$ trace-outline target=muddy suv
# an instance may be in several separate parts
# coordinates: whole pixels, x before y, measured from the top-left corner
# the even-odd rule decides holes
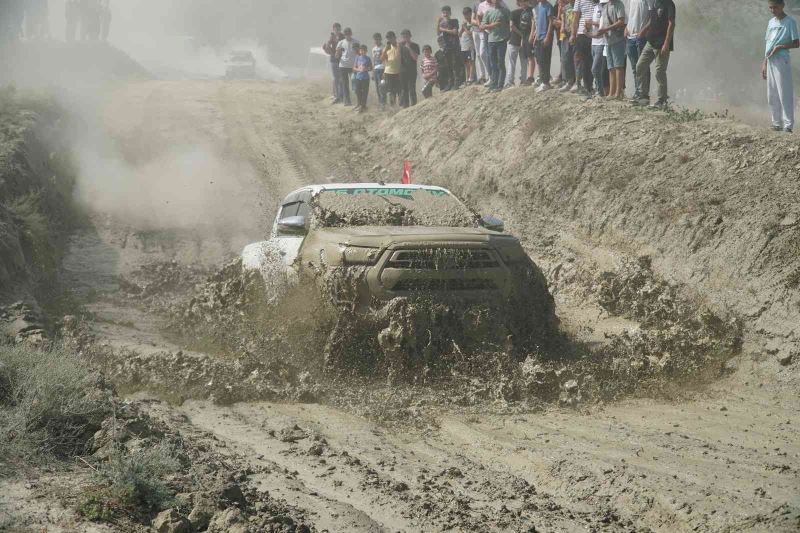
[[[381,347],[398,342],[398,329],[428,345],[445,330],[462,342],[478,330],[483,341],[490,336],[507,345],[510,339],[517,346],[537,344],[556,326],[553,301],[541,272],[526,254],[516,238],[505,233],[502,221],[476,215],[445,188],[424,185],[334,184],[305,187],[288,195],[281,205],[269,240],[247,246],[243,253],[243,266],[261,272],[270,294],[278,294],[288,285],[314,285],[341,313],[377,325]],[[400,316],[406,324],[397,324]]]

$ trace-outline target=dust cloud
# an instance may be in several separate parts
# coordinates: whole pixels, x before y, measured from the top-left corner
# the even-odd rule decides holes
[[[257,76],[268,81],[312,75],[326,76],[327,61],[311,52],[327,38],[333,20],[353,28],[356,38],[370,43],[372,33],[410,28],[419,44],[435,43],[434,24],[442,3],[450,3],[456,16],[467,2],[444,2],[440,0],[375,0],[280,1],[218,0],[110,0],[112,16],[108,44],[88,41],[65,43],[65,0],[49,0],[49,40],[3,43],[0,84],[49,88],[80,120],[84,127],[73,135],[81,171],[79,198],[90,205],[144,225],[158,223],[173,227],[218,224],[234,226],[248,215],[262,212],[258,205],[251,207],[254,196],[246,184],[258,176],[247,163],[223,156],[214,139],[162,139],[166,152],[131,155],[130,150],[108,137],[101,110],[110,92],[131,79],[221,79],[225,74],[225,58],[233,50],[250,50],[257,59]],[[744,0],[678,0],[676,51],[669,68],[670,93],[677,104],[716,110],[729,109],[742,118],[759,117],[764,105],[764,86],[759,77],[759,63],[763,45],[763,28],[769,16],[763,3]],[[157,126],[145,124],[139,129],[141,138],[151,137]]]

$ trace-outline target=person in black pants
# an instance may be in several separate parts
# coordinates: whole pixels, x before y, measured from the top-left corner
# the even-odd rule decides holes
[[[401,91],[400,106],[405,108],[417,104],[417,61],[420,54],[420,49],[419,45],[411,40],[411,33],[407,28],[401,32],[401,45],[402,52],[401,59],[402,63],[401,84]]]
[[[448,73],[446,77],[449,81],[449,85],[442,90],[456,89],[462,86],[465,82],[465,77],[464,64],[459,37],[460,25],[456,19],[451,18],[451,9],[449,5],[442,8],[441,16],[437,22],[437,28],[438,36],[444,39],[445,64],[442,70]]]

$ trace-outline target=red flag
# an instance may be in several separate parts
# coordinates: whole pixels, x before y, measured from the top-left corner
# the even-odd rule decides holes
[[[411,184],[411,168],[410,161],[406,159],[405,163],[404,170],[401,182],[403,184]]]

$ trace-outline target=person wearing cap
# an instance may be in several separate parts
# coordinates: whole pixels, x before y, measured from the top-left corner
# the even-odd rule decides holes
[[[794,125],[794,93],[789,50],[800,48],[800,37],[795,20],[784,12],[784,0],[769,0],[768,5],[773,17],[769,22],[765,38],[766,42],[765,58],[762,65],[762,78],[768,81],[767,93],[771,112],[772,126],[773,130],[792,133]]]
[[[647,42],[637,64],[637,74],[640,79],[640,99],[633,104],[646,107],[650,102],[650,76],[645,74],[649,71],[651,63],[655,62],[655,77],[658,84],[658,100],[650,107],[657,108],[664,108],[668,106],[667,70],[671,53],[674,49],[673,37],[675,27],[676,9],[673,0],[655,0],[651,9],[648,23],[640,32]]]
[[[388,95],[389,104],[393,106],[396,105],[401,90],[400,81],[400,77],[402,70],[401,58],[402,54],[401,49],[398,45],[396,35],[394,31],[389,31],[386,35],[386,45],[383,50],[381,58],[384,65],[385,94]]]
[[[410,30],[406,29],[401,31],[401,59],[402,69],[400,78],[401,82],[401,89],[400,106],[404,108],[417,104],[417,86],[418,58],[421,52],[420,47],[417,43],[413,42]]]
[[[626,18],[625,7],[621,0],[601,0],[602,16],[602,24],[597,33],[605,37],[607,62],[609,73],[609,98],[621,100],[624,98],[624,75],[626,44],[624,33],[626,24]]]
[[[627,10],[627,22],[625,30],[627,57],[631,67],[631,72],[634,78],[634,94],[630,101],[636,101],[640,99],[641,93],[641,84],[640,77],[637,73],[637,64],[646,44],[646,40],[641,35],[642,29],[648,24],[650,11],[653,5],[654,0],[630,0],[630,4]],[[650,79],[650,71],[648,67],[645,75]]]

